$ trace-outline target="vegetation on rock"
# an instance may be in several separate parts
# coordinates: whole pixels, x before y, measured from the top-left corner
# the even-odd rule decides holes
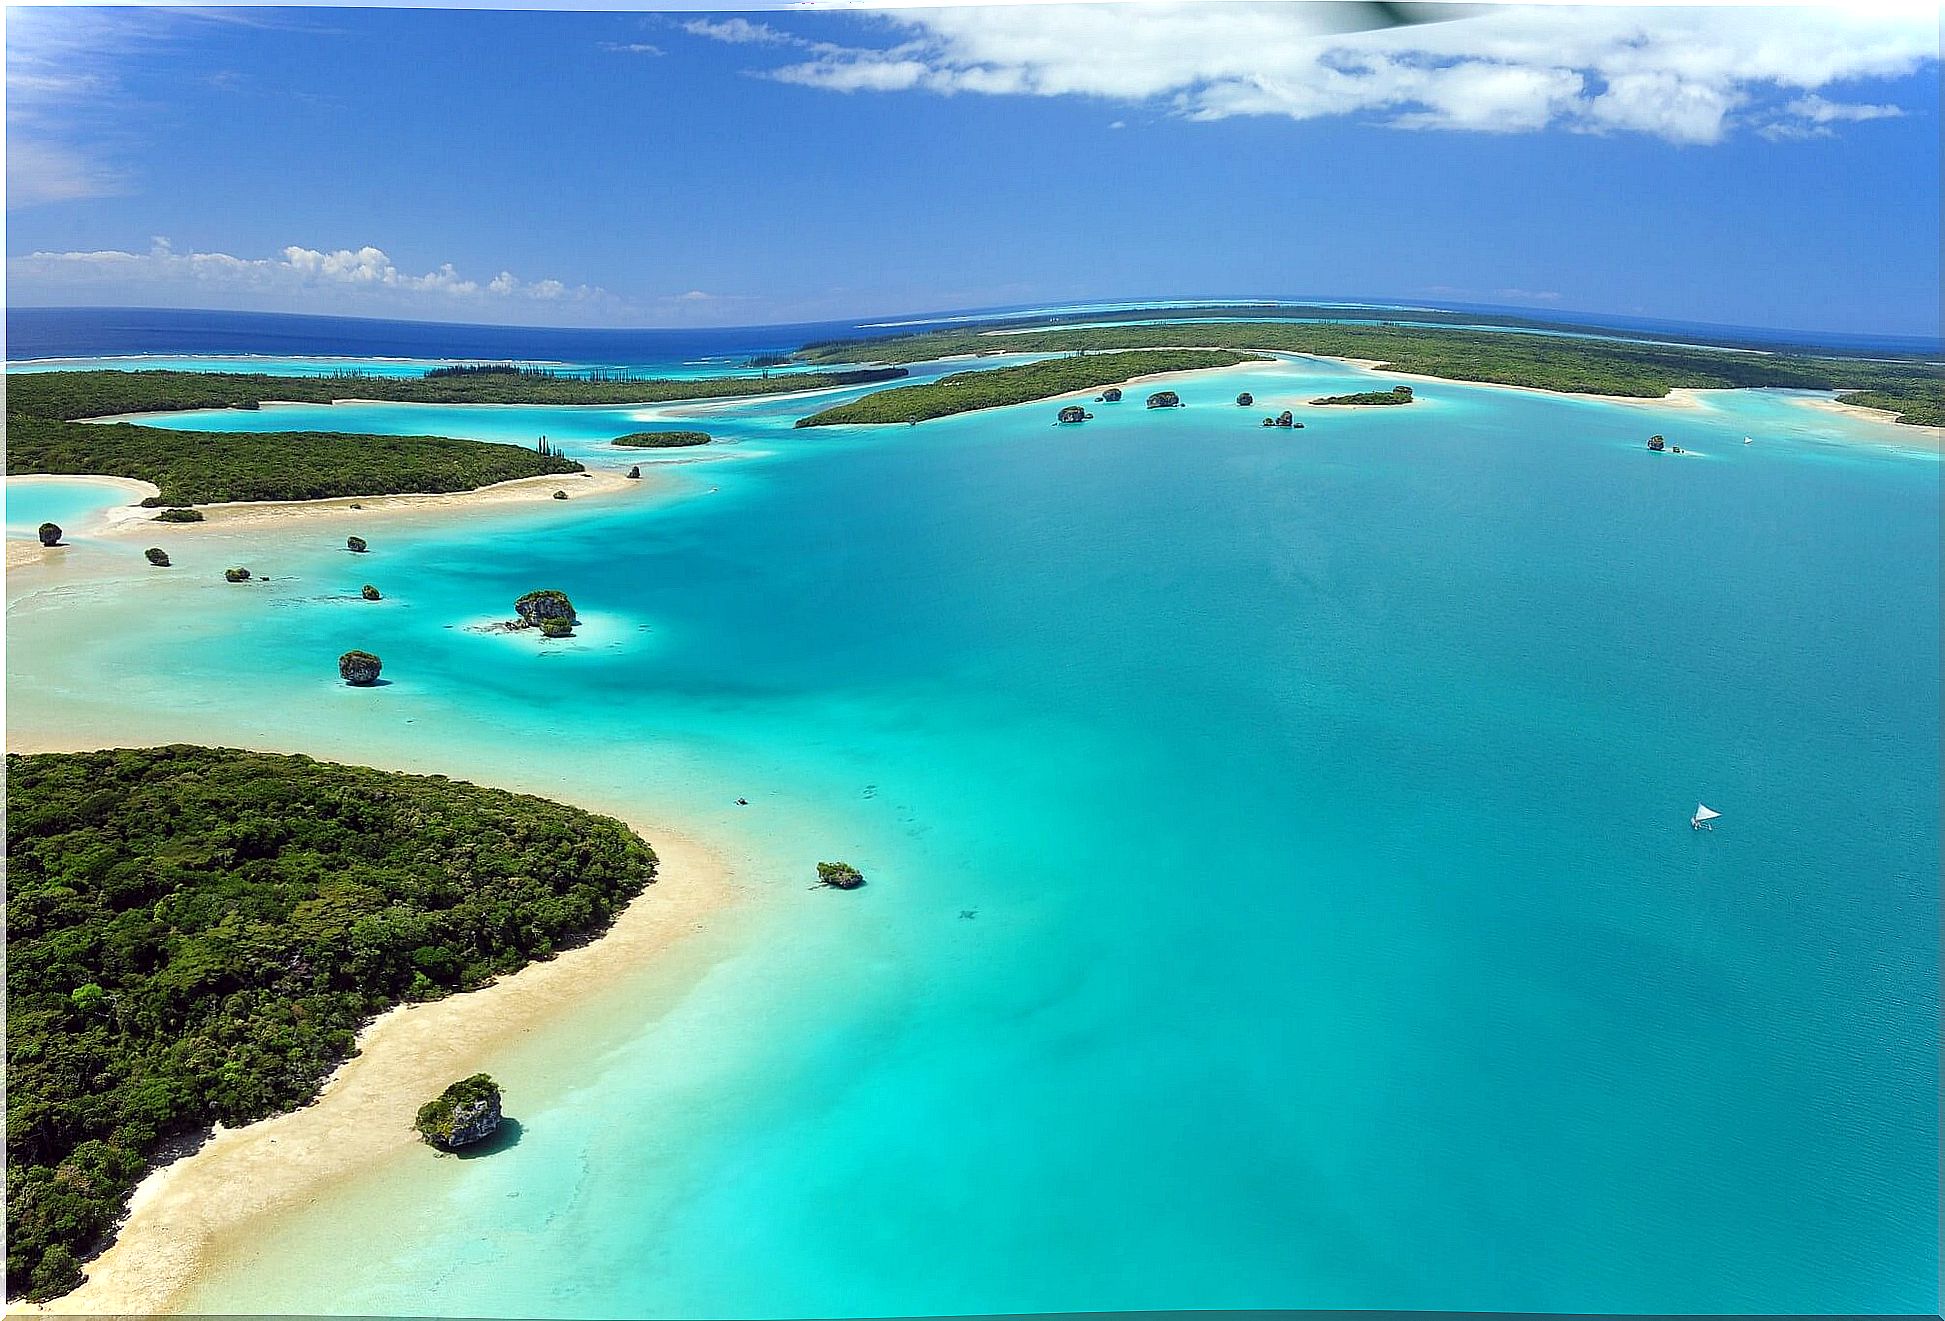
[[[368,544],[365,539],[359,536],[354,535],[348,537],[346,542],[347,550],[353,553],[365,553],[368,549]]]
[[[224,574],[225,580],[231,583],[239,583],[247,581],[253,576],[248,568],[240,567],[230,567],[225,570]]]
[[[362,586],[361,595],[364,600],[375,601],[382,599],[382,594],[374,585],[367,583]]]
[[[565,593],[556,589],[545,589],[528,592],[515,602],[515,612],[526,626],[539,627],[551,619],[571,624],[577,621],[577,615],[571,601]]]
[[[861,887],[864,883],[864,876],[852,865],[842,862],[819,862],[816,867],[820,885],[843,890],[851,890]]]
[[[1146,401],[1146,407],[1152,409],[1181,407],[1182,403],[1177,392],[1173,391],[1161,391],[1149,395]]]
[[[170,523],[191,523],[205,521],[205,515],[199,510],[191,508],[164,508],[151,521]]]
[[[143,552],[149,564],[158,567],[170,567],[171,561],[167,553],[162,548],[152,547]]]
[[[354,650],[343,653],[339,659],[339,672],[345,682],[353,686],[370,686],[376,683],[382,670],[382,660],[374,654],[361,650]]]
[[[128,1195],[162,1148],[219,1121],[234,1126],[307,1103],[330,1070],[352,1053],[356,1029],[385,1008],[477,986],[596,933],[654,877],[655,854],[619,822],[539,799],[450,781],[261,753],[181,747],[7,757],[7,1291],[51,1297],[79,1283],[79,1264],[114,1227]]]
[[[60,526],[50,521],[41,523],[37,530],[38,540],[43,547],[52,547],[57,545],[62,541],[63,531]]]
[[[415,1115],[414,1129],[429,1143],[443,1150],[453,1150],[474,1144],[492,1135],[502,1123],[502,1100],[500,1088],[489,1075],[481,1073],[451,1084],[437,1097],[424,1104]]]
[[[797,427],[832,425],[914,422],[976,410],[1027,402],[1157,373],[1231,366],[1254,358],[1250,355],[1224,351],[1164,349],[1068,356],[1006,367],[955,373],[928,383],[879,391],[799,420]]]
[[[1236,401],[1237,406],[1242,407],[1251,407],[1254,403],[1254,396],[1249,392],[1242,392],[1237,396]]]

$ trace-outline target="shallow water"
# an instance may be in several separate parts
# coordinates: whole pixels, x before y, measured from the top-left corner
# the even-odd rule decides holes
[[[701,982],[671,1006],[646,982],[595,994],[578,1022],[496,1064],[523,1138],[487,1161],[412,1160],[271,1224],[189,1301],[194,1310],[760,1316],[1279,1306],[1622,1311],[1914,1311],[1935,1309],[1939,482],[1936,452],[1854,442],[1885,427],[1744,393],[1684,411],[1423,383],[1411,408],[1305,412],[1302,432],[1260,429],[1261,413],[1386,378],[1302,361],[1179,382],[1185,410],[1096,405],[1094,422],[1057,428],[1045,403],[890,429],[792,431],[803,402],[768,400],[702,410],[723,442],[626,501],[373,528],[370,556],[242,532],[170,545],[178,572],[51,580],[8,603],[13,726],[244,742],[497,779],[670,821],[732,846],[761,897]],[[608,465],[608,435],[698,410],[485,410],[336,405],[332,428],[550,440]],[[568,645],[465,631],[536,586],[569,590],[589,625]],[[352,691],[335,682],[335,656],[354,644],[381,654],[389,687]],[[850,896],[805,890],[815,860],[854,861],[872,882]],[[296,425],[270,410],[175,420],[266,429]],[[217,571],[243,554],[273,582],[232,589]],[[1687,829],[1697,799],[1725,813],[1714,834]],[[1651,430],[1694,453],[1647,454]]]
[[[125,489],[111,482],[97,482],[74,478],[9,477],[5,481],[6,538],[35,540],[40,523],[52,521],[68,532],[90,530],[100,524],[110,510],[133,503]]]

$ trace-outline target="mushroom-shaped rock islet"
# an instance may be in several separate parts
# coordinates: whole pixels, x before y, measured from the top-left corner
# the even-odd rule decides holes
[[[63,530],[56,524],[52,522],[44,522],[37,528],[37,534],[41,545],[45,547],[52,547],[57,545],[61,542],[63,535]]]
[[[1237,406],[1242,407],[1251,407],[1254,403],[1254,395],[1248,392],[1243,392],[1238,395],[1236,399]]]
[[[232,583],[239,583],[247,581],[252,577],[251,571],[243,567],[232,567],[225,570],[224,576],[226,581]]]
[[[515,610],[523,626],[546,629],[549,621],[554,621],[556,628],[563,625],[570,628],[577,620],[577,614],[570,600],[564,592],[552,588],[528,593],[515,602]]]
[[[382,668],[380,657],[368,652],[355,649],[342,654],[339,660],[339,672],[344,681],[351,686],[372,686],[377,682]]]
[[[452,1084],[437,1097],[422,1106],[415,1117],[414,1128],[430,1145],[446,1150],[453,1150],[478,1143],[493,1135],[503,1122],[501,1091],[490,1075],[482,1073]]]
[[[1117,387],[1110,387],[1097,397],[1096,402],[1113,403],[1121,402],[1123,392]]]
[[[1060,409],[1057,415],[1057,421],[1061,424],[1076,424],[1091,419],[1092,415],[1079,405],[1070,405]]]
[[[166,551],[160,548],[153,547],[145,550],[144,554],[147,561],[150,565],[158,567],[170,567],[171,561]]]
[[[347,550],[353,553],[366,553],[368,549],[368,544],[365,539],[359,536],[353,535],[347,537],[346,544]]]
[[[1146,407],[1152,409],[1181,407],[1181,401],[1178,394],[1173,391],[1159,391],[1147,397]]]
[[[638,480],[642,477],[639,465],[632,465],[626,474],[626,479]]]
[[[367,601],[377,601],[382,599],[382,593],[373,584],[364,584],[361,589],[361,597]]]
[[[862,886],[865,882],[863,875],[852,865],[842,862],[819,862],[817,866],[819,884],[831,888],[843,890],[853,890]]]

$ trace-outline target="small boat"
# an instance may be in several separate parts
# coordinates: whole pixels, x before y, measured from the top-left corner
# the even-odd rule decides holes
[[[1691,819],[1691,828],[1695,830],[1712,830],[1713,826],[1708,824],[1722,815],[1704,805],[1699,803],[1696,812]]]
[[[1748,445],[1753,443],[1753,438],[1746,436],[1743,439],[1743,444]]]

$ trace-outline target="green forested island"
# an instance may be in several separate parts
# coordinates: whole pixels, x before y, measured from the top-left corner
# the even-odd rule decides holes
[[[954,373],[933,382],[878,391],[799,420],[797,427],[877,423],[909,423],[976,410],[1031,401],[1127,381],[1135,377],[1168,372],[1233,366],[1246,361],[1259,360],[1259,355],[1221,350],[1179,349],[1144,350],[1071,356],[1000,368]]]
[[[1899,411],[1903,422],[1926,426],[1945,424],[1945,374],[1938,365],[1916,359],[1821,356],[1605,340],[1577,335],[1449,328],[1264,321],[1111,325],[1045,329],[995,335],[964,329],[810,345],[801,354],[808,361],[915,362],[956,354],[1093,351],[1106,349],[1181,346],[1263,350],[1374,360],[1388,368],[1447,379],[1526,386],[1562,392],[1657,398],[1676,388],[1771,387],[1845,391],[1843,401]]]
[[[619,447],[656,448],[686,447],[707,444],[712,440],[708,432],[688,430],[662,430],[630,433],[616,438],[610,443]]]
[[[79,1283],[78,1263],[113,1230],[128,1194],[163,1149],[218,1122],[240,1124],[301,1105],[352,1050],[357,1027],[387,1007],[474,987],[597,933],[656,876],[655,853],[620,822],[544,800],[447,780],[237,750],[177,747],[7,757],[7,1293],[52,1297]]]
[[[1394,406],[1415,403],[1413,390],[1407,386],[1398,386],[1388,390],[1360,392],[1316,398],[1309,401],[1312,406]]]
[[[182,506],[241,500],[296,500],[380,494],[457,492],[523,477],[584,471],[581,463],[515,445],[431,436],[402,437],[312,432],[245,433],[180,431],[118,423],[99,424],[23,418],[16,414],[7,419],[7,473],[98,474],[150,481],[161,489],[154,503]]]

